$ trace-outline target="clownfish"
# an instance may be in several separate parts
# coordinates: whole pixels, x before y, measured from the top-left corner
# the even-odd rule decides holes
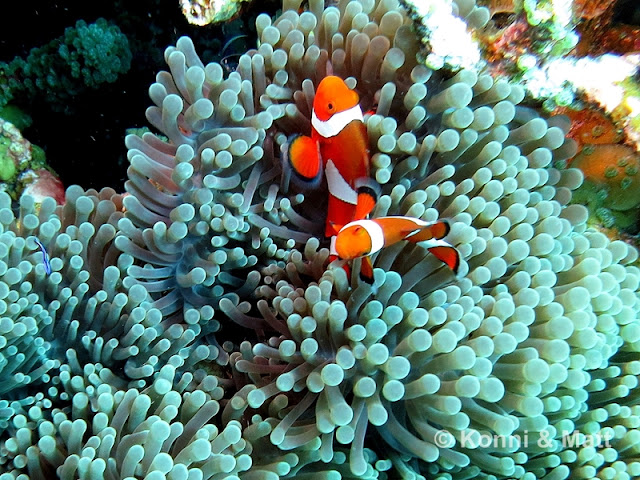
[[[417,218],[400,216],[390,216],[366,220],[360,220],[354,221],[342,227],[337,235],[335,245],[338,256],[342,259],[348,260],[371,255],[386,247],[403,240],[415,243],[420,242],[426,242],[425,247],[437,258],[444,263],[457,275],[460,264],[460,255],[457,249],[446,242],[442,240],[450,231],[449,223],[444,220],[433,222],[426,222]]]
[[[374,209],[379,193],[379,185],[370,176],[370,157],[367,132],[358,94],[349,88],[343,80],[336,76],[327,76],[319,84],[314,98],[311,122],[312,126],[311,136],[299,135],[292,137],[285,152],[285,168],[293,172],[299,184],[313,188],[320,184],[324,173],[329,194],[324,236],[331,237],[330,254],[332,260],[337,258],[335,247],[335,236],[342,226],[356,220],[364,219]],[[362,269],[363,278],[372,278],[373,271],[369,261]]]

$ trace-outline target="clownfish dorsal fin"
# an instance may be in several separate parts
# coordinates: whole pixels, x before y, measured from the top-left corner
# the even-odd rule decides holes
[[[431,240],[439,240],[447,236],[450,230],[450,226],[447,220],[439,220],[439,221],[427,223],[421,226],[416,225],[416,228],[407,232],[407,240],[414,243]],[[411,234],[412,230],[416,233]]]

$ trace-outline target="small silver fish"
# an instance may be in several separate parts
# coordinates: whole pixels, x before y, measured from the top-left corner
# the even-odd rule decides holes
[[[41,251],[43,256],[43,262],[46,274],[50,275],[52,271],[48,253],[43,245],[36,236],[34,239]]]

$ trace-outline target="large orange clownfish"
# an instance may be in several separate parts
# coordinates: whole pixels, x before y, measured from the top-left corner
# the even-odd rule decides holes
[[[335,236],[342,226],[352,221],[366,218],[375,206],[379,192],[379,186],[370,176],[370,158],[367,132],[357,93],[349,88],[343,80],[336,76],[327,76],[318,85],[313,104],[311,136],[299,135],[290,139],[286,156],[285,165],[295,173],[298,181],[309,187],[316,187],[321,181],[324,173],[329,193],[328,206],[325,227],[325,235],[331,238],[330,252],[333,260],[338,257],[335,248]],[[371,279],[373,273],[370,262],[366,261],[361,270],[361,275],[366,279]]]
[[[447,221],[426,222],[418,218],[398,216],[391,216],[365,220],[359,220],[351,222],[341,228],[336,237],[335,247],[339,257],[346,260],[369,256],[379,251],[383,248],[403,240],[415,243],[424,242],[424,246],[437,258],[444,263],[457,275],[460,264],[460,255],[457,249],[442,239],[449,233],[450,227]]]

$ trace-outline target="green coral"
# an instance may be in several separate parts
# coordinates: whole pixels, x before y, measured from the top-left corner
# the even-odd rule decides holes
[[[7,137],[4,136],[0,138],[0,179],[5,182],[13,179],[17,171],[15,163],[13,158],[10,154],[9,149],[11,147],[12,141]]]
[[[180,3],[182,8],[182,12],[190,23],[201,26],[218,23],[227,22],[237,15],[241,7],[241,3],[248,1],[246,0],[229,0],[214,2],[203,0],[181,0]]]
[[[106,20],[101,18],[91,25],[80,19],[74,27],[67,28],[63,36],[42,47],[32,49],[27,58],[17,58],[8,63],[0,63],[0,106],[4,106],[13,99],[23,103],[38,99],[48,103],[57,111],[67,111],[73,98],[86,89],[95,88],[106,82],[113,82],[122,74],[129,70],[132,56],[127,39],[115,25],[110,25]]]
[[[612,209],[610,206],[609,188],[598,185],[586,180],[572,195],[572,203],[587,206],[589,213],[589,223],[592,225],[601,225],[607,228],[616,228],[624,230],[632,228],[637,224],[637,209],[633,208],[625,210]]]
[[[557,57],[563,56],[570,52],[576,45],[579,39],[578,35],[573,31],[575,24],[573,17],[572,1],[534,0],[517,0],[517,9],[524,10],[529,24],[535,28],[534,48],[537,53]]]
[[[32,125],[32,120],[31,116],[18,107],[14,105],[7,105],[0,109],[0,118],[9,122],[14,125],[17,129],[21,131],[28,127]]]

